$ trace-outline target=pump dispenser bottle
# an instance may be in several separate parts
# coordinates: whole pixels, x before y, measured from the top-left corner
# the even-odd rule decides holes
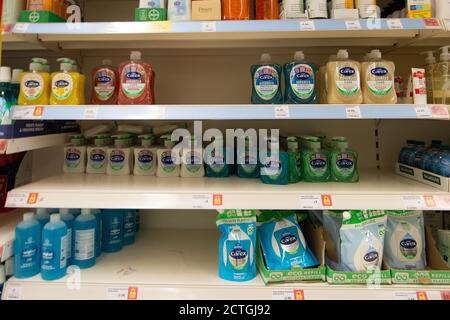
[[[450,104],[450,55],[449,50],[450,46],[445,46],[440,48],[441,52],[440,57],[440,62],[436,66],[434,73],[433,90],[433,100],[435,104]]]
[[[426,77],[427,97],[427,102],[428,104],[432,104],[434,100],[433,94],[434,92],[433,87],[434,77],[434,73],[436,66],[436,59],[434,55],[435,51],[426,51],[421,53],[421,55],[426,55],[425,62]]]
[[[29,67],[29,71],[21,74],[20,79],[20,92],[18,102],[19,105],[49,105],[50,85],[50,74],[45,70],[44,66],[47,62],[47,59],[36,58],[32,58]]]
[[[65,58],[61,58],[56,60],[60,63],[60,71],[52,74],[51,86],[50,105],[80,105],[80,74],[77,72],[73,72],[73,65],[71,59]]]

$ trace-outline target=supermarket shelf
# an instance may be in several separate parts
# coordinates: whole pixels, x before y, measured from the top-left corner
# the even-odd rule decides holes
[[[12,113],[13,119],[20,120],[62,120],[146,120],[237,120],[258,119],[262,120],[281,119],[419,119],[449,119],[450,106],[440,105],[329,105],[261,105],[244,104],[242,105],[157,105],[135,106],[116,105],[102,106],[91,105],[75,106],[37,106],[41,112],[34,112],[36,106],[14,106]]]
[[[392,46],[400,40],[431,36],[443,29],[441,22],[437,19],[376,19],[354,20],[349,21],[325,19],[321,20],[223,21],[205,22],[201,21],[179,22],[89,22],[72,24],[68,23],[43,23],[37,24],[17,23],[13,29],[13,33],[20,36],[37,35],[39,40],[46,42],[58,42],[61,49],[81,49],[122,48],[125,42],[130,47],[135,46],[141,48],[170,48],[229,47],[233,45],[248,47],[258,47],[271,45],[276,47],[293,46],[292,41],[284,42],[290,39],[317,40],[307,44],[321,46],[328,46],[332,45],[341,46],[361,46],[361,39],[371,38],[371,46]],[[147,40],[153,40],[149,43],[142,43]],[[272,40],[269,45],[266,40]]]
[[[136,299],[216,299],[229,300],[244,299],[267,300],[294,297],[294,290],[303,290],[304,299],[319,300],[384,299],[388,300],[399,299],[406,299],[410,296],[416,296],[416,291],[426,292],[428,299],[441,299],[441,292],[450,290],[450,286],[395,286],[391,285],[374,288],[365,286],[332,286],[325,283],[297,283],[265,286],[260,276],[251,281],[242,283],[229,282],[220,279],[217,274],[218,268],[218,230],[161,230],[153,229],[140,232],[136,243],[115,254],[103,254],[93,268],[83,270],[79,273],[74,273],[59,280],[49,282],[41,280],[40,275],[24,280],[12,278],[6,283],[3,298],[8,299],[128,299],[128,292],[137,292]],[[168,236],[176,233],[176,237]]]
[[[8,51],[27,50],[44,50],[46,49],[38,39],[37,35],[29,34],[31,35],[19,35],[11,33],[12,32],[2,33],[2,50]]]
[[[74,133],[63,133],[59,134],[53,134],[22,138],[10,139],[0,139],[0,154],[10,154],[33,150],[60,145],[64,144],[69,136]]]
[[[255,209],[381,209],[402,210],[410,208],[434,210],[450,210],[450,193],[442,191],[421,183],[399,176],[392,172],[373,170],[360,170],[360,182],[351,184],[343,183],[301,183],[283,186],[265,185],[258,179],[241,179],[236,177],[224,178],[163,178],[139,176],[114,176],[87,174],[64,174],[51,177],[14,189],[8,193],[6,207],[88,208],[126,208],[149,209],[217,209],[228,208]]]
[[[3,262],[11,256],[12,256],[13,244],[14,239],[15,235],[15,226],[21,221],[23,211],[25,210],[19,209],[8,212],[4,212],[0,213],[0,262]]]

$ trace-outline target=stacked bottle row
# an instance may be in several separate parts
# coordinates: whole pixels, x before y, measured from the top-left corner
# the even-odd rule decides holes
[[[20,90],[20,74],[24,71],[21,69],[13,69],[11,73],[11,67],[0,67],[0,125],[4,125],[11,124],[10,114],[10,110],[12,106],[17,104]]]
[[[74,265],[82,269],[94,266],[98,257],[104,252],[116,252],[121,250],[123,246],[134,244],[135,236],[139,226],[138,210],[102,209],[38,209],[36,215],[31,212],[24,214],[23,219],[16,227],[14,246],[14,276],[18,278],[28,278],[40,273],[44,280],[55,280],[65,276],[68,266]]]
[[[444,177],[450,177],[450,146],[443,145],[441,140],[433,140],[429,146],[427,147],[424,141],[407,140],[407,144],[401,150],[399,154],[398,161],[400,163],[431,172]]]
[[[301,104],[327,103],[334,104],[359,104],[363,103],[370,104],[397,104],[397,96],[394,85],[395,73],[395,67],[394,62],[383,60],[380,50],[372,50],[365,58],[362,64],[349,58],[348,50],[339,50],[338,55],[330,57],[330,61],[319,69],[312,63],[305,60],[303,52],[299,51],[295,53],[293,61],[282,66],[271,62],[270,54],[262,54],[260,63],[251,67],[252,83],[252,104],[278,104],[282,103]],[[284,74],[285,86],[284,99],[282,94],[281,81],[282,69]]]

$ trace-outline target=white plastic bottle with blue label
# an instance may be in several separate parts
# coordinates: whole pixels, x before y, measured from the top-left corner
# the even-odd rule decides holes
[[[73,215],[69,212],[69,209],[60,209],[59,212],[62,221],[66,224],[67,230],[67,241],[66,239],[67,246],[66,252],[67,260],[67,266],[69,266],[73,264],[73,257],[72,253],[73,249],[73,224],[75,219]]]
[[[74,253],[74,265],[78,265],[81,269],[88,268],[94,266],[96,262],[95,253],[95,239],[96,219],[91,213],[90,209],[82,209],[81,215],[76,218],[74,222],[74,227],[73,227],[75,248]]]
[[[43,229],[46,224],[50,221],[50,215],[47,209],[45,208],[39,208],[36,210],[36,214],[34,217],[39,223],[41,227],[41,231]]]
[[[194,137],[192,137],[190,147],[182,150],[181,163],[181,169],[180,173],[181,177],[189,178],[198,177],[204,177],[205,173],[203,161],[203,152],[201,144],[197,145],[195,141]]]
[[[187,21],[191,20],[191,0],[168,0],[168,20],[173,21]]]
[[[108,147],[108,156],[107,175],[128,175],[131,173],[131,169],[130,162],[131,152],[129,144],[129,135],[116,135],[111,137],[114,139],[114,146]]]
[[[73,135],[70,139],[70,143],[64,147],[64,160],[63,171],[66,173],[84,173],[86,168],[86,146],[84,146],[84,137],[81,135]]]
[[[124,211],[124,217],[123,222],[124,220],[123,229],[123,245],[130,245],[134,243],[135,242],[136,228],[136,210],[132,209],[127,209],[125,210]]]
[[[108,146],[110,143],[110,137],[107,135],[98,135],[94,137],[94,146],[87,146],[87,161],[86,172],[96,174],[105,174],[106,172],[108,162],[107,160]]]
[[[61,219],[60,214],[52,214],[50,218],[50,222],[45,225],[42,234],[42,246],[41,269],[41,275],[44,280],[55,280],[61,278],[66,274],[67,268],[67,226]]]
[[[141,135],[137,138],[141,138],[141,147],[134,147],[134,169],[133,171],[134,175],[151,176],[156,175],[157,165],[157,148],[152,146],[154,139],[153,135]]]
[[[14,276],[17,278],[29,278],[39,273],[41,268],[41,228],[39,222],[34,219],[34,214],[30,212],[23,215],[23,221],[16,226],[14,244]]]
[[[179,159],[180,155],[175,153],[172,149],[175,143],[171,139],[171,135],[165,135],[161,137],[164,142],[164,148],[159,148],[157,151],[158,160],[157,158],[157,171],[156,175],[159,177],[180,177],[180,163]]]

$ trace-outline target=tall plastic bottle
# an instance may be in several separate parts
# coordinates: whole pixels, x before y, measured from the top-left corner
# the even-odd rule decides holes
[[[95,239],[96,219],[91,213],[91,209],[82,209],[81,215],[80,215],[75,219],[73,228],[75,248],[74,253],[74,265],[78,265],[81,269],[88,268],[94,266],[96,261],[95,252]]]
[[[41,227],[41,230],[50,220],[50,216],[47,209],[43,208],[39,208],[36,210],[36,214],[34,218],[38,221]]]
[[[176,154],[172,149],[175,143],[171,139],[171,135],[165,135],[161,137],[164,142],[164,147],[158,149],[157,152],[158,159],[157,162],[157,170],[156,175],[159,177],[180,177],[180,168],[179,159],[180,155]]]
[[[371,61],[363,62],[362,67],[362,82],[363,102],[366,104],[397,104],[397,97],[394,85],[395,69],[395,65],[393,62],[382,59],[382,55],[380,50],[372,50],[369,56]]]
[[[95,233],[95,256],[96,258],[100,256],[102,251],[102,211],[99,209],[91,209],[92,214],[95,218],[96,222]]]
[[[436,59],[434,55],[435,51],[426,51],[421,53],[421,55],[426,55],[425,62],[426,79],[427,95],[427,102],[428,104],[432,104],[434,100],[433,94],[434,92],[433,88],[436,64]]]
[[[120,209],[103,209],[102,212],[102,251],[111,253],[116,252],[121,250],[123,245],[123,228],[124,214],[124,210]]]
[[[118,88],[119,87],[118,82],[119,78],[118,76],[117,69],[112,66],[112,61],[109,59],[105,59],[102,61],[102,65],[94,69],[92,73],[92,85],[91,104],[106,105],[113,105],[117,104]]]
[[[222,0],[222,20],[250,20],[250,0]]]
[[[41,270],[41,275],[44,280],[55,280],[61,278],[66,274],[67,266],[67,226],[61,219],[60,214],[51,214],[50,221],[45,226],[42,232],[42,247]]]
[[[154,74],[152,66],[142,60],[142,55],[140,51],[132,51],[130,55],[130,60],[122,63],[119,67],[118,72],[119,74],[120,84],[118,96],[118,105],[147,105],[155,103],[154,92]]]
[[[123,245],[130,245],[134,243],[135,242],[136,228],[136,210],[132,209],[127,209],[125,210],[124,211],[124,215],[123,236]]]
[[[14,276],[17,278],[29,278],[39,273],[41,268],[41,228],[38,221],[34,219],[34,214],[30,212],[23,215],[23,221],[16,226],[14,244]]]
[[[47,63],[47,59],[36,58],[32,58],[31,61],[28,72],[23,72],[20,77],[20,92],[18,102],[19,105],[49,105],[50,89],[50,75],[48,71],[44,67]]]
[[[67,241],[66,239],[67,247],[66,251],[67,261],[67,266],[69,266],[73,264],[73,252],[74,248],[73,235],[73,226],[75,218],[74,217],[69,211],[69,209],[60,209],[59,212],[61,220],[62,221],[66,224],[67,230]]]
[[[79,97],[79,102],[82,106],[83,105],[86,103],[85,94],[85,90],[86,76],[82,73],[79,71],[79,67],[76,61],[75,60],[71,60],[72,66],[72,72],[79,73],[79,82],[78,86],[79,90],[78,89]]]
[[[203,161],[203,152],[201,142],[199,147],[195,145],[196,143],[193,136],[192,138],[190,148],[186,148],[182,150],[180,176],[189,178],[194,177],[204,177],[205,173]]]
[[[12,73],[11,86],[11,90],[13,105],[17,105],[18,103],[18,99],[20,92],[20,77],[24,70],[20,69],[13,69]]]
[[[440,62],[436,66],[434,73],[433,92],[433,99],[435,104],[450,104],[450,55],[449,50],[450,46],[445,46],[440,48],[441,52],[440,57]]]
[[[282,69],[281,65],[271,63],[271,56],[267,53],[261,54],[261,62],[250,67],[252,79],[252,93],[251,100],[252,104],[278,104],[283,102],[281,87],[281,79]]]
[[[0,67],[0,124],[11,124],[10,116],[10,109],[14,102],[13,95],[11,89],[11,67]]]
[[[327,104],[327,85],[328,87],[327,80],[327,63],[319,68],[319,73],[318,71],[317,79],[319,103],[323,104]],[[330,61],[334,61],[337,59],[337,55],[330,55],[329,59],[329,63]]]
[[[327,63],[327,102],[330,104],[358,104],[362,103],[363,99],[361,87],[360,69],[361,71],[360,63],[349,59],[348,50],[342,49],[338,52],[336,61],[331,61]]]
[[[293,61],[284,65],[283,70],[284,70],[285,88],[284,103],[304,104],[312,104],[317,103],[317,86],[316,79],[317,67],[313,64],[306,61],[304,53],[300,51],[295,52]]]
[[[255,5],[255,10],[256,20],[278,20],[279,18],[279,5],[278,0],[256,0]]]
[[[60,71],[52,74],[51,85],[51,92],[49,104],[54,105],[81,105],[80,96],[80,84],[81,82],[80,77],[80,73],[72,71],[73,67],[72,60],[67,58],[60,58],[56,60],[60,63]]]

